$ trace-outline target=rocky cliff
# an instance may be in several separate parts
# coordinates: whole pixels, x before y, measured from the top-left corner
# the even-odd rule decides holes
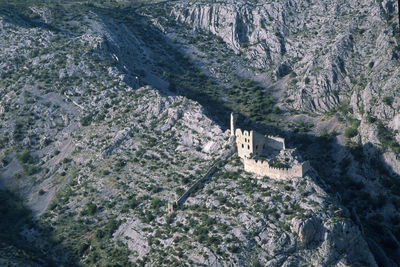
[[[393,96],[398,89],[396,85],[398,77],[398,60],[399,55],[397,34],[398,28],[395,12],[395,1],[332,1],[328,3],[321,1],[288,0],[284,1],[227,1],[212,3],[205,1],[193,1],[175,4],[171,15],[178,21],[189,25],[194,28],[206,30],[220,37],[237,53],[244,53],[254,66],[270,73],[273,78],[279,79],[286,75],[292,74],[285,96],[287,105],[299,110],[322,113],[337,108],[340,102],[358,97],[359,101],[352,101],[352,107],[357,110],[363,109],[363,113],[387,120],[393,119],[394,115],[381,99],[386,96]],[[373,96],[378,105],[369,104]],[[392,106],[396,111],[399,103],[395,102]]]

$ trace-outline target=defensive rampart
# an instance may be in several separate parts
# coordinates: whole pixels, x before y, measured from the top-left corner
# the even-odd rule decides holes
[[[265,161],[258,160],[247,158],[243,158],[245,171],[251,172],[261,176],[267,176],[271,178],[276,179],[282,180],[289,179],[295,177],[302,177],[309,171],[311,167],[308,161],[295,165],[290,168],[278,168],[272,167]]]
[[[192,185],[191,185],[187,191],[182,194],[176,202],[177,205],[180,206],[185,202],[192,192],[193,192],[206,180],[217,170],[217,166],[218,165],[214,164],[209,169],[206,174],[199,179]]]
[[[229,158],[233,155],[234,155],[235,151],[233,143],[233,139],[231,142],[230,140],[230,149],[225,152],[208,170],[203,176],[196,181],[180,196],[176,202],[176,205],[179,206],[183,205],[184,203],[190,195],[192,193],[203,183],[213,175],[220,167],[220,165],[224,165]]]

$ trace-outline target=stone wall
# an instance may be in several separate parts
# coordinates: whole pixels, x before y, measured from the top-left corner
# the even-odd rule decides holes
[[[213,164],[204,176],[203,176],[199,179],[192,185],[190,186],[188,190],[183,193],[176,202],[177,206],[181,206],[185,202],[192,192],[194,192],[199,186],[200,185],[212,175],[214,174],[214,173],[217,169],[217,164]]]
[[[176,205],[179,206],[183,205],[184,203],[190,195],[192,193],[203,183],[213,175],[220,167],[219,164],[224,165],[229,158],[236,153],[233,144],[233,139],[230,139],[229,143],[230,147],[230,149],[224,152],[220,157],[208,170],[203,176],[196,181],[180,196],[176,202]]]
[[[268,162],[264,161],[246,158],[243,158],[244,162],[244,169],[249,172],[254,173],[261,176],[267,176],[274,179],[278,179],[282,180],[289,179],[295,177],[303,177],[311,168],[311,167],[308,161],[300,164],[297,164],[290,168],[276,168],[269,166]]]
[[[271,136],[267,136],[267,146],[278,150],[284,150],[286,149],[285,144],[285,139],[280,137]]]
[[[258,133],[254,131],[249,131],[238,129],[235,130],[236,144],[238,152],[238,156],[242,158],[246,157],[249,158],[253,155],[261,155],[271,149],[280,151],[285,149],[285,142],[284,138],[272,136],[265,136]]]
[[[238,154],[238,156],[242,158],[245,157],[250,157],[253,152],[253,131],[248,132],[247,130],[243,131],[243,133],[241,129],[236,129],[235,133],[236,139],[236,143]]]
[[[265,136],[260,134],[256,132],[254,132],[253,135],[253,155],[261,155],[266,151],[263,151],[268,149],[268,147],[267,140]]]

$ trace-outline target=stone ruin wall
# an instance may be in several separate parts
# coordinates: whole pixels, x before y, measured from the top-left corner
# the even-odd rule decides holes
[[[276,150],[285,150],[285,142],[284,138],[271,136],[267,137],[258,133],[254,131],[249,131],[245,130],[243,131],[239,128],[235,130],[236,143],[238,154],[240,158],[246,157],[250,158],[252,154],[255,155],[259,155],[263,153],[264,149],[272,148]]]
[[[243,158],[244,162],[244,167],[245,171],[249,172],[254,173],[261,176],[267,176],[274,179],[283,180],[289,179],[295,177],[303,177],[305,173],[309,171],[311,167],[308,161],[304,162],[300,164],[297,164],[290,168],[277,168],[269,166],[268,162],[264,161],[246,158]]]
[[[260,176],[267,176],[271,178],[283,180],[295,177],[302,177],[312,168],[308,161],[294,165],[290,168],[279,168],[271,167],[268,162],[259,160],[252,159],[251,156],[261,154],[266,149],[271,148],[275,150],[286,150],[285,139],[281,137],[271,136],[264,136],[254,131],[248,131],[239,129],[234,127],[235,119],[234,115],[231,113],[231,136],[235,136],[235,140],[238,156],[243,159],[245,171],[254,173]]]
[[[238,128],[235,130],[236,144],[238,152],[239,157],[243,158],[244,157],[251,157],[252,154],[259,155],[263,153],[264,149],[271,148],[275,150],[286,150],[285,143],[285,139],[280,137],[270,136],[265,136],[253,131],[242,130]]]
[[[276,149],[281,150],[285,150],[286,148],[285,143],[285,139],[280,137],[272,136],[267,136],[266,141],[267,146]]]
[[[253,149],[253,131],[248,132],[247,130],[243,131],[243,133],[241,129],[236,129],[235,133],[238,156],[242,158],[245,157],[250,157],[250,155],[254,152]]]

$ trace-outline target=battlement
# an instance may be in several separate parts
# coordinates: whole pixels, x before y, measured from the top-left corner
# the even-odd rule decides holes
[[[249,172],[254,173],[260,176],[266,176],[275,179],[282,180],[289,179],[295,177],[302,177],[309,171],[311,167],[308,161],[295,165],[290,168],[278,168],[270,166],[268,162],[249,158],[244,158],[244,169]]]

